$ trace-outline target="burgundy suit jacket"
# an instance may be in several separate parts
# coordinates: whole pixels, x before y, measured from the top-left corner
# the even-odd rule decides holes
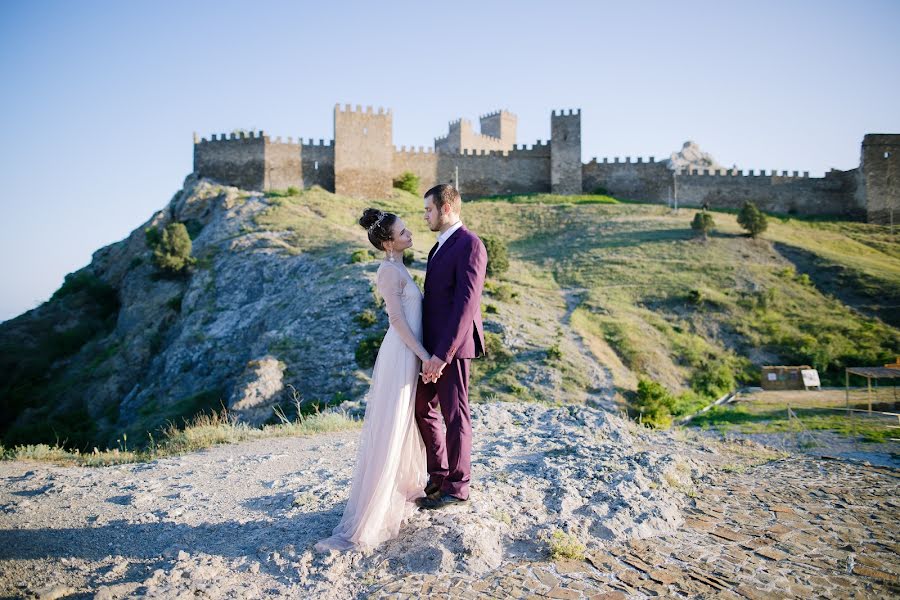
[[[423,318],[423,345],[428,352],[448,363],[454,358],[477,358],[484,355],[484,337],[480,303],[486,274],[487,254],[483,242],[472,232],[462,226],[446,240],[438,253],[436,244],[429,254],[424,285]]]

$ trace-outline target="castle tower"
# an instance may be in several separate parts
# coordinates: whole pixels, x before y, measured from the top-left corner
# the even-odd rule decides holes
[[[580,124],[581,112],[580,108],[575,111],[570,109],[567,113],[561,110],[552,112],[551,119],[551,194],[582,194],[581,130]]]
[[[480,117],[480,130],[482,135],[490,136],[501,140],[502,145],[509,149],[515,145],[516,141],[517,117],[513,114],[505,110],[500,110]]]
[[[900,222],[900,134],[866,134],[862,143],[858,185],[857,189],[865,206],[868,222],[886,224],[890,223],[892,214],[894,224]]]
[[[435,139],[435,152],[450,154],[457,154],[466,152],[493,151],[507,152],[513,149],[515,144],[517,119],[516,115],[504,110],[480,116],[480,132],[475,131],[471,122],[466,119],[459,119],[449,123],[447,135]]]
[[[358,104],[354,110],[347,104],[342,111],[341,106],[336,104],[334,114],[334,132],[335,138],[334,161],[334,172],[335,190],[337,194],[366,198],[381,198],[389,196],[392,190],[392,181],[391,174],[393,154],[392,135],[392,118],[391,111],[378,108],[377,113],[368,105],[364,112]]]

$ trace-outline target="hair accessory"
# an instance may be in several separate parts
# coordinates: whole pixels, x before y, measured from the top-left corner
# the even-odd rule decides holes
[[[369,228],[370,232],[371,231],[377,228],[381,223],[387,214],[388,213],[386,213],[382,211],[377,219]]]

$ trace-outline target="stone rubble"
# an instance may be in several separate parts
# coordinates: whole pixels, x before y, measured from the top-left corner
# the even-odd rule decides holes
[[[97,468],[65,467],[22,461],[0,463],[0,596],[49,598],[91,594],[95,597],[322,598],[459,598],[838,597],[885,598],[900,592],[900,567],[897,562],[898,472],[894,469],[779,454],[749,442],[727,444],[701,436],[647,431],[619,417],[594,408],[538,404],[489,403],[472,406],[475,440],[471,503],[442,511],[414,513],[397,536],[370,553],[315,553],[311,547],[338,523],[348,492],[359,431],[231,444],[142,464]],[[585,544],[584,558],[552,558],[548,548],[554,531]]]

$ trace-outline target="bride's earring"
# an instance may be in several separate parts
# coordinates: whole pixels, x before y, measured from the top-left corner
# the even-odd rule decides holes
[[[395,262],[393,251],[394,250],[389,250],[388,253],[389,254],[388,258],[390,262]]]

